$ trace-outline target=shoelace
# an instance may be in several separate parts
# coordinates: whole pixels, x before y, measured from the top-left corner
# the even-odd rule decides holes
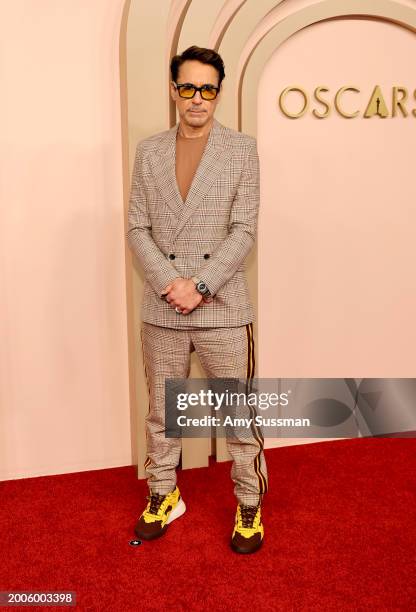
[[[240,505],[241,520],[243,528],[252,528],[253,526],[254,520],[257,514],[258,506],[248,506]]]
[[[152,493],[152,494],[146,497],[146,499],[150,501],[149,513],[157,515],[161,505],[166,497],[166,495],[164,495],[156,493]]]

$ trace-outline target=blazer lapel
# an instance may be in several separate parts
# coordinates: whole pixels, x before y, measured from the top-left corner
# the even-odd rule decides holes
[[[214,119],[204,152],[184,204],[176,181],[176,137],[179,124],[168,130],[158,150],[149,156],[155,182],[159,189],[166,203],[177,218],[177,225],[172,236],[173,241],[183,228],[187,221],[196,209],[215,181],[231,156],[231,147],[225,136],[225,129],[218,121]]]
[[[178,218],[182,211],[184,205],[177,185],[175,164],[176,154],[176,136],[178,124],[167,132],[158,150],[149,157],[155,182],[159,189],[166,203]]]
[[[173,241],[183,228],[190,217],[195,211],[227,163],[231,156],[231,147],[225,136],[225,129],[218,121],[214,119],[213,123],[202,158],[195,174],[185,202],[181,204],[181,208],[177,226],[173,234]],[[176,177],[175,177],[175,184],[177,190]]]

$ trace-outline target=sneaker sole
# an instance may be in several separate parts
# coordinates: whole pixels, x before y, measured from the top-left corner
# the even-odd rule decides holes
[[[235,545],[232,541],[231,539],[230,543],[231,549],[235,552],[239,554],[252,554],[256,552],[262,547],[263,543],[263,539],[262,539],[259,544],[251,549],[247,549],[241,548]]]
[[[186,506],[182,498],[181,498],[178,503],[175,507],[171,512],[167,521],[165,525],[167,525],[174,521],[176,519],[183,515],[186,510]]]

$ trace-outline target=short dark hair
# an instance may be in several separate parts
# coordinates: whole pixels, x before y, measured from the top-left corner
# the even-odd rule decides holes
[[[221,83],[225,76],[224,63],[220,55],[215,50],[206,48],[199,47],[194,45],[188,48],[179,55],[176,55],[172,58],[170,66],[172,80],[176,83],[180,66],[186,61],[191,60],[195,60],[205,64],[212,65],[217,70],[219,75],[218,86],[221,87]]]

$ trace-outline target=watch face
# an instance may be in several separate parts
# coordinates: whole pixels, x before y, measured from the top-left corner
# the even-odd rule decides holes
[[[206,287],[206,284],[202,281],[198,283],[198,290],[201,291],[205,291]]]

